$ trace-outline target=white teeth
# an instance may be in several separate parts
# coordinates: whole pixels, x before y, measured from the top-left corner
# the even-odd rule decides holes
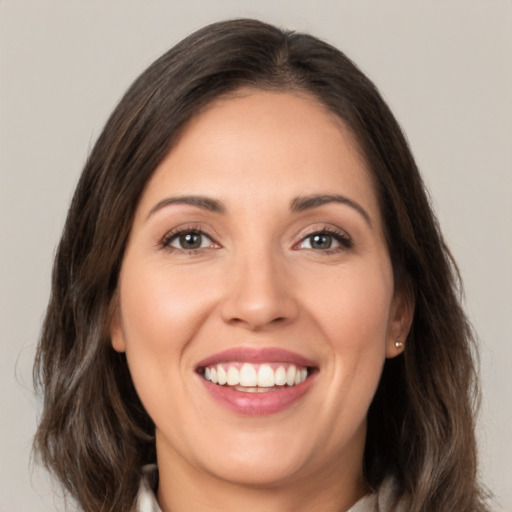
[[[287,375],[286,371],[283,366],[281,366],[275,371],[274,376],[275,385],[280,386],[282,386],[286,384],[287,380]]]
[[[205,368],[203,376],[207,380],[215,384],[232,386],[236,389],[248,392],[262,392],[277,386],[292,386],[297,385],[307,379],[308,373],[307,368],[298,368],[292,364],[281,364],[274,370],[270,363],[254,365],[250,363],[243,363],[240,368],[240,363],[224,363],[211,366]]]
[[[239,391],[241,391],[253,393],[257,393],[259,389],[258,387],[249,387],[237,386],[235,389]]]
[[[239,372],[237,368],[231,366],[228,368],[227,377],[227,384],[233,386],[238,385],[240,382]]]
[[[224,369],[221,365],[217,365],[217,374],[218,384],[221,385],[225,385],[227,381],[227,377],[226,373]]]
[[[257,386],[257,374],[256,370],[253,365],[246,363],[241,367],[240,373],[240,386],[253,387]]]
[[[259,387],[272,387],[275,385],[274,376],[274,372],[270,366],[266,364],[262,364],[258,371],[258,378],[257,382]]]
[[[296,368],[294,365],[290,365],[290,366],[287,371],[287,384],[288,386],[292,386],[295,384]]]

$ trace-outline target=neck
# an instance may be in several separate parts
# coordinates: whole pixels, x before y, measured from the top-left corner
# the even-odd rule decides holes
[[[312,476],[289,478],[283,482],[264,485],[259,485],[227,481],[200,470],[188,464],[168,464],[159,457],[159,478],[158,501],[163,512],[238,512],[242,510],[246,512],[310,512],[314,511],[329,512],[345,512],[368,491],[363,475],[361,465],[344,465],[344,467],[322,467]]]

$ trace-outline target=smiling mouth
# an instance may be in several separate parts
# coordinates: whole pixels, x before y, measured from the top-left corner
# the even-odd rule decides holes
[[[268,363],[254,364],[246,362],[226,362],[206,366],[198,369],[198,373],[207,381],[222,387],[228,387],[234,390],[250,393],[261,393],[283,389],[297,386],[306,380],[311,374],[313,370],[311,367],[300,366],[292,363]]]

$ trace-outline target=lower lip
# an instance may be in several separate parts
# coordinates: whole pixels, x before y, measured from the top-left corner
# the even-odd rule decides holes
[[[212,397],[223,406],[232,411],[239,414],[251,416],[274,414],[286,409],[291,406],[304,396],[311,387],[315,375],[312,375],[300,384],[289,387],[284,387],[264,392],[256,392],[254,393],[241,391],[225,386],[214,384],[200,377],[203,384]]]

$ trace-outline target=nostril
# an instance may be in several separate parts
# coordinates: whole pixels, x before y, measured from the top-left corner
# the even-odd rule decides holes
[[[280,316],[272,319],[268,319],[249,317],[245,319],[242,317],[233,317],[228,319],[227,323],[233,326],[245,326],[250,329],[255,331],[264,330],[269,327],[273,326],[277,327],[286,323],[289,319],[285,316]]]

